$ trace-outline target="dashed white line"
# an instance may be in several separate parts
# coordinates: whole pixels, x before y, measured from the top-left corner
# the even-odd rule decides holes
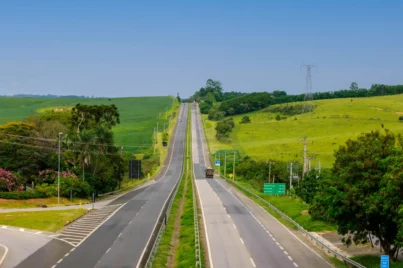
[[[54,265],[50,268],[55,268],[57,266],[55,265]]]
[[[294,261],[293,263],[295,267],[299,267]]]
[[[285,249],[281,246],[278,247],[282,250],[283,250]]]
[[[109,252],[111,248],[108,248],[108,249],[105,254]]]
[[[274,237],[270,234],[269,232],[269,236],[272,237]]]
[[[119,237],[123,234],[121,232],[118,237]]]
[[[275,243],[279,246],[281,245],[277,242]]]
[[[275,241],[277,240],[273,237],[272,240]]]
[[[242,243],[243,245],[244,243],[244,242],[242,238],[240,238],[240,239]]]
[[[284,250],[283,252],[287,255],[288,255],[288,252]]]
[[[7,229],[7,226],[2,226],[3,229]]]
[[[43,231],[39,231],[34,234],[41,234],[42,232]]]
[[[76,249],[74,248],[73,248],[69,251],[72,252]]]
[[[65,257],[69,256],[70,253],[69,252],[65,254]]]
[[[136,215],[137,216],[139,212],[137,212]]]
[[[129,223],[130,225],[132,223],[132,219]]]
[[[251,264],[252,262],[253,267],[256,267],[256,265],[253,260],[254,259],[250,258]]]
[[[265,231],[269,234],[271,233],[267,230]]]
[[[58,264],[64,259],[61,259],[57,261],[57,265]]]
[[[289,255],[288,257],[292,262],[292,259]]]
[[[233,226],[235,229],[237,228],[234,223]]]
[[[19,231],[24,232],[26,230],[24,228],[20,228]]]

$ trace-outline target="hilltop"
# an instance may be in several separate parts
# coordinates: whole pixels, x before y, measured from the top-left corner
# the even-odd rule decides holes
[[[217,141],[215,137],[215,127],[218,122],[208,120],[206,115],[202,115],[211,153],[221,150],[238,150],[241,155],[248,155],[259,160],[277,159],[282,160],[301,160],[303,147],[302,142],[305,135],[308,141],[308,155],[313,158],[312,165],[317,166],[320,160],[322,167],[331,167],[334,160],[333,152],[349,138],[354,138],[364,132],[368,132],[375,129],[388,129],[396,133],[403,133],[403,122],[399,122],[399,117],[403,115],[403,94],[391,96],[318,100],[310,102],[316,108],[311,112],[291,116],[273,112],[275,106],[251,113],[233,116],[235,122],[235,126],[229,138],[230,142]],[[252,123],[240,124],[241,118],[246,115],[250,117]],[[281,104],[281,106],[302,104],[297,102],[292,104]],[[284,119],[276,121],[277,114]]]

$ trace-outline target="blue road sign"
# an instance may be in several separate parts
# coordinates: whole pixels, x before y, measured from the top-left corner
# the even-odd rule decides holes
[[[389,268],[389,256],[387,255],[381,255],[380,263],[380,267],[383,268]]]
[[[215,165],[216,166],[220,166],[220,160],[216,160]]]

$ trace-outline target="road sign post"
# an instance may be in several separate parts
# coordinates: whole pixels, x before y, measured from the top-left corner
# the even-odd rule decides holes
[[[286,187],[285,183],[264,183],[263,193],[265,194],[278,195],[285,195],[286,191]]]
[[[387,255],[381,255],[380,263],[380,267],[383,268],[389,268],[389,256]]]
[[[220,166],[220,160],[216,160],[215,162],[215,166]]]

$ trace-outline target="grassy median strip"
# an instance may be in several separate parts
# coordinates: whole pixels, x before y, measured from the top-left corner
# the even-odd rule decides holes
[[[88,211],[85,209],[71,209],[67,210],[53,210],[45,211],[25,212],[0,213],[0,225],[6,225],[37,230],[45,231],[54,232],[62,228],[67,224],[77,218],[86,213]]]

